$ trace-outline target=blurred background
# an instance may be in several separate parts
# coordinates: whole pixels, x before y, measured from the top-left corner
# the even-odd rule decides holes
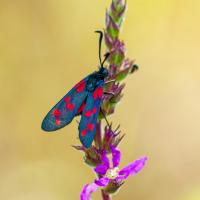
[[[40,129],[42,119],[53,105],[76,83],[84,76],[97,69],[98,59],[98,37],[93,31],[104,27],[105,10],[110,5],[110,0],[42,0],[0,0],[0,93],[0,200],[74,200],[79,199],[79,194],[84,184],[93,182],[94,176],[91,169],[83,163],[83,154],[73,149],[71,144],[79,144],[77,137],[77,125],[75,121],[68,126],[53,134],[47,134]],[[129,179],[114,200],[200,200],[200,194],[200,67],[199,51],[200,47],[200,2],[196,0],[128,0],[128,9],[126,13],[126,18],[121,35],[127,46],[127,56],[135,59],[140,68],[138,72],[126,79],[127,85],[124,91],[125,95],[118,107],[114,116],[109,119],[116,126],[121,123],[122,131],[126,136],[121,145],[121,150],[123,154],[122,166],[139,157],[146,154],[149,158],[148,163],[142,172]],[[100,200],[98,192],[93,197]]]

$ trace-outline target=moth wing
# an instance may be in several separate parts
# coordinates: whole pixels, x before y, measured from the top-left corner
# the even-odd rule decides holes
[[[88,76],[73,87],[57,104],[51,109],[43,120],[41,128],[45,131],[54,131],[62,128],[71,122],[74,117],[79,114],[79,110],[82,104],[85,100],[88,94],[88,93],[85,88],[87,83],[88,77],[90,76]]]
[[[99,111],[100,111],[101,100],[103,93],[103,91],[104,81],[102,80],[97,83],[97,87],[95,89],[93,93],[88,93],[88,98],[87,96],[86,103],[84,109],[82,113],[81,120],[79,126],[79,137],[83,145],[87,148],[89,148],[93,142],[96,131],[96,126],[98,118]]]

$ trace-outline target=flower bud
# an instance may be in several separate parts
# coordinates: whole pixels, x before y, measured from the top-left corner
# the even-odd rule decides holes
[[[116,194],[119,190],[121,186],[122,186],[124,182],[118,182],[114,179],[110,181],[108,185],[104,188],[105,193],[110,194]]]

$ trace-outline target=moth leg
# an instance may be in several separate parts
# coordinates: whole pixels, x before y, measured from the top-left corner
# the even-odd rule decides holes
[[[100,106],[100,111],[102,114],[108,126],[110,127],[110,125],[104,112]]]
[[[108,92],[104,91],[104,94],[109,95],[111,95],[113,97],[116,95],[112,92]]]
[[[111,80],[105,81],[105,84],[112,83],[116,82],[115,81],[115,79],[113,79]]]

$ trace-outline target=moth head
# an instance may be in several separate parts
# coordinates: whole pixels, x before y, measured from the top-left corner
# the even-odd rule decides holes
[[[109,74],[108,69],[102,66],[101,66],[99,71],[101,75],[105,78],[108,77]]]

